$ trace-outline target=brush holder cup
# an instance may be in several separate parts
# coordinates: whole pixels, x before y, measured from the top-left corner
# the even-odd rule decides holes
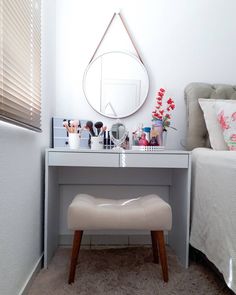
[[[69,139],[68,141],[70,149],[79,149],[80,145],[80,138],[78,133],[69,133]]]
[[[103,148],[103,137],[101,136],[96,136],[98,137],[92,136],[91,139],[91,150],[102,150]]]

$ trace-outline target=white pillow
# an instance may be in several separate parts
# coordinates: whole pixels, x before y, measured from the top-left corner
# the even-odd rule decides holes
[[[210,142],[211,146],[214,150],[228,150],[228,147],[224,139],[224,138],[221,127],[217,119],[217,116],[215,106],[216,102],[220,101],[216,99],[211,99],[199,98],[198,100],[200,105],[203,112],[206,125],[209,135]],[[219,100],[222,102],[225,100]]]
[[[218,121],[221,127],[224,138],[225,141],[230,151],[236,151],[236,100],[226,100],[224,101],[217,101],[215,104],[215,108],[217,116]]]

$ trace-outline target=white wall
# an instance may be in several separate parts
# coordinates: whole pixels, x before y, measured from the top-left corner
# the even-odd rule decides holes
[[[171,131],[168,136],[168,147],[180,147],[180,138],[184,138],[185,120],[185,113],[183,93],[185,86],[189,83],[194,81],[214,83],[230,83],[235,84],[236,64],[235,54],[236,50],[236,41],[235,36],[236,20],[235,16],[236,4],[235,0],[200,0],[196,1],[182,0],[119,0],[89,0],[85,1],[69,0],[57,0],[58,5],[57,16],[57,95],[55,115],[65,117],[76,117],[96,120],[100,119],[110,124],[112,120],[105,119],[94,111],[87,103],[82,90],[82,80],[84,71],[113,14],[117,9],[121,9],[122,14],[149,73],[150,79],[150,89],[147,101],[137,113],[123,120],[129,129],[134,129],[139,121],[150,125],[152,107],[155,101],[155,93],[160,87],[164,87],[168,90],[168,94],[176,100],[177,108],[174,114],[174,125],[178,128],[177,132]]]
[[[42,246],[43,206],[44,148],[49,146],[50,142],[50,119],[53,112],[52,108],[55,104],[53,100],[55,96],[55,63],[55,1],[49,0],[43,2],[43,21],[42,25],[43,33],[42,54],[43,58],[42,71],[42,133],[37,133],[13,126],[0,122],[0,294],[5,295],[18,295],[27,281],[31,273],[42,254]]]
[[[236,20],[235,16],[236,4],[235,0],[224,1],[220,0],[139,0],[89,0],[85,1],[69,0],[57,0],[58,7],[57,12],[57,38],[56,59],[57,75],[56,79],[57,87],[55,116],[82,118],[80,119],[102,120],[111,125],[113,120],[102,117],[89,106],[85,98],[82,87],[83,74],[114,12],[120,9],[130,32],[149,73],[150,81],[150,90],[147,100],[141,109],[135,114],[123,120],[129,130],[133,130],[139,122],[149,125],[151,124],[151,114],[155,101],[155,93],[161,87],[166,88],[169,95],[175,99],[177,107],[175,112],[173,125],[177,127],[178,131],[169,130],[168,139],[168,146],[172,148],[181,148],[180,142],[185,136],[185,118],[184,89],[188,83],[196,81],[200,82],[236,84],[236,41],[235,36]],[[75,193],[75,186],[61,192],[60,233],[67,234],[66,215],[68,202],[72,199]],[[98,195],[102,190],[92,188]],[[77,188],[77,192],[85,187]]]

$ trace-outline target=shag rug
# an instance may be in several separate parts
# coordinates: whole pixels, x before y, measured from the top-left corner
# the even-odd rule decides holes
[[[233,293],[228,289],[223,280],[206,265],[199,263],[191,262],[190,267],[186,269],[178,263],[176,256],[168,248],[169,282],[165,284],[162,280],[161,268],[159,264],[154,264],[151,248],[142,247],[136,248],[126,248],[91,250],[81,250],[76,275],[75,282],[71,285],[67,284],[68,273],[70,254],[70,249],[66,248],[59,248],[54,257],[47,270],[42,269],[35,279],[29,291],[29,295],[130,295],[194,295],[214,295],[223,294],[232,295]]]

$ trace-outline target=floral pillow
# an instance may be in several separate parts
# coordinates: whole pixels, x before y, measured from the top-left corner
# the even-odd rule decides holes
[[[219,122],[221,127],[223,131],[224,139],[226,143],[228,146],[229,150],[234,151],[236,151],[236,100],[224,100],[226,101],[222,101],[216,102],[215,108],[216,110],[218,122]]]
[[[210,144],[213,150],[228,150],[228,147],[224,139],[224,138],[221,127],[217,119],[217,117],[215,107],[216,101],[220,101],[216,99],[211,99],[199,98],[198,100],[204,116],[205,122],[209,136]]]

